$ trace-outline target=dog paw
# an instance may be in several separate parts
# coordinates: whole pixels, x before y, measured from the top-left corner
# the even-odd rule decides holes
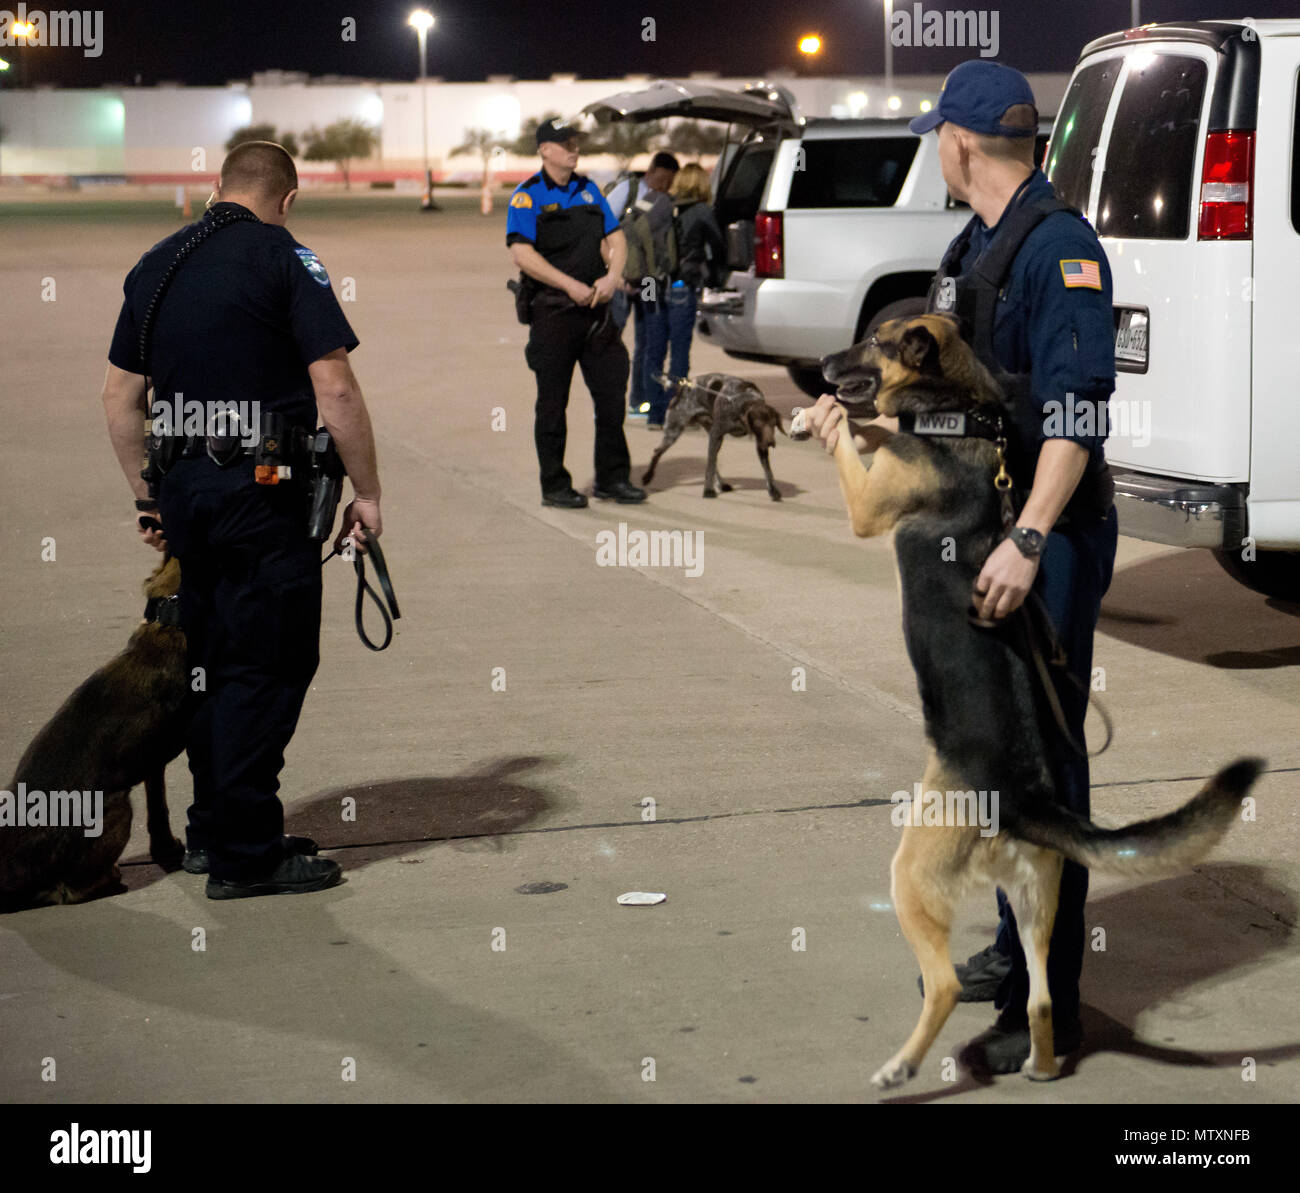
[[[649,484],[654,473],[648,471],[641,477],[641,484],[644,485]]]
[[[174,869],[180,866],[185,852],[184,844],[176,838],[172,837],[168,840],[157,842],[151,842],[150,847],[151,857],[155,863],[164,869]]]
[[[769,490],[769,495],[772,501],[781,501],[782,499],[781,494],[775,490]]]
[[[894,1058],[875,1073],[871,1079],[871,1084],[880,1089],[895,1088],[904,1084],[914,1076],[916,1071],[910,1064],[898,1058]]]
[[[706,488],[703,492],[703,496],[706,498],[715,498],[719,495],[715,490]]]
[[[1053,1057],[1047,1067],[1032,1067],[1032,1060],[1026,1060],[1020,1071],[1027,1078],[1032,1081],[1044,1082],[1058,1079],[1060,1075],[1060,1069]]]
[[[733,491],[734,487],[731,483],[721,482],[719,488],[721,492],[729,492]]]

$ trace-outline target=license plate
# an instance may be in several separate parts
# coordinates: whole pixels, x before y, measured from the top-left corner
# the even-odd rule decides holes
[[[1114,308],[1115,328],[1114,356],[1117,370],[1129,372],[1145,373],[1148,367],[1149,351],[1149,311],[1145,308],[1118,306]]]

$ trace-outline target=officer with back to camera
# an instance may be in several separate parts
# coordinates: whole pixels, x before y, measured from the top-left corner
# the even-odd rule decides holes
[[[299,188],[293,159],[280,145],[251,141],[234,148],[223,162],[215,203],[200,221],[159,242],[131,269],[111,347],[103,395],[112,443],[135,496],[145,542],[174,554],[181,566],[180,614],[191,668],[202,668],[186,745],[194,786],[184,866],[191,873],[207,872],[209,899],[319,891],[341,880],[339,864],[318,856],[311,840],[284,836],[278,776],[318,659],[321,594],[320,547],[307,538],[306,460],[292,452],[295,430],[314,431],[317,413],[334,438],[355,490],[339,535],[381,533],[379,478],[368,414],[347,356],[358,342],[340,308],[320,260],[287,232],[284,225]],[[175,434],[160,441],[169,459],[154,502],[140,474],[147,374],[155,381],[153,414],[170,406]],[[255,426],[232,428],[213,416],[225,402],[243,403]],[[252,444],[280,458],[293,475],[282,478],[277,465],[259,468]],[[180,417],[196,408],[205,414],[198,426]],[[150,329],[142,356],[141,330],[152,307]]]
[[[959,316],[965,336],[1005,388],[1014,406],[1010,466],[1021,508],[1016,524],[985,562],[972,598],[979,617],[1001,619],[1018,609],[1032,589],[1043,600],[1076,682],[1056,685],[1067,728],[1074,741],[1083,744],[1095,627],[1113,569],[1117,539],[1113,486],[1103,453],[1108,401],[1115,382],[1110,269],[1096,233],[1078,212],[1064,206],[1033,158],[1038,113],[1029,83],[1019,71],[987,60],[974,60],[950,72],[935,110],[910,122],[913,133],[937,132],[941,171],[953,197],[969,203],[975,214],[947,251],[930,292],[929,309]],[[995,1026],[974,1041],[966,1060],[995,1073],[1018,1071],[1030,1052],[1027,1018],[1028,972],[1012,909],[999,889],[999,929],[995,943],[957,969],[963,1001],[993,1000],[1000,1012]],[[1084,913],[1089,872],[1066,860],[1047,967],[1057,1055],[1072,1053],[1081,1043],[1078,984],[1084,954]],[[1049,722],[1049,746],[1058,800],[1072,811],[1089,814],[1089,764]],[[825,394],[809,417],[832,448],[842,410]],[[897,419],[879,421],[897,431]]]
[[[541,123],[536,136],[543,167],[518,187],[510,198],[506,241],[513,261],[525,276],[524,300],[531,329],[525,356],[536,377],[535,435],[543,504],[565,508],[585,508],[588,498],[575,491],[563,461],[567,436],[566,410],[574,366],[579,365],[595,405],[595,497],[627,504],[644,501],[645,491],[629,484],[630,458],[623,429],[624,403],[629,373],[628,355],[610,311],[610,300],[622,284],[627,245],[617,220],[594,182],[575,172],[579,150],[578,131],[559,118]]]

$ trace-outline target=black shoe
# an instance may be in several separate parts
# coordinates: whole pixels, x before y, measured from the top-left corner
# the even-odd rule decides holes
[[[990,945],[979,953],[972,955],[965,963],[954,966],[961,987],[958,1002],[992,1001],[1004,977],[1011,971],[1011,960],[997,950],[995,945]],[[918,985],[924,997],[923,979],[918,977]]]
[[[585,508],[589,504],[586,496],[570,488],[569,489],[556,491],[548,494],[543,494],[542,505],[574,509]]]
[[[211,899],[228,899],[320,891],[336,885],[342,879],[342,870],[338,863],[329,859],[293,854],[286,858],[272,871],[264,877],[238,880],[220,879],[209,876],[206,886],[206,896]]]
[[[1005,1011],[993,1026],[967,1044],[959,1058],[962,1064],[975,1071],[993,1074],[1019,1073],[1030,1056],[1030,1032],[1022,1014],[1018,1017],[1009,1017]],[[1069,1024],[1053,1024],[1053,1052],[1056,1057],[1066,1056],[1078,1050],[1082,1043],[1082,1029],[1080,1021],[1076,1017]]]
[[[182,863],[182,869],[189,874],[207,874],[209,870],[209,856],[207,851],[202,849],[194,850],[186,849]],[[283,839],[284,847],[287,854],[316,855],[319,849],[317,843],[311,838],[285,835]]]
[[[625,481],[621,481],[604,488],[597,486],[593,488],[593,496],[599,499],[606,500],[612,499],[621,504],[631,504],[643,502],[646,498],[646,492],[642,489],[636,487]]]

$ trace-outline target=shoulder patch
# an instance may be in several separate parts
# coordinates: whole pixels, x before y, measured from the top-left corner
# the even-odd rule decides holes
[[[1098,261],[1089,259],[1061,259],[1059,264],[1065,288],[1089,288],[1102,291],[1102,285]]]
[[[588,189],[584,189],[581,194],[583,201],[590,204],[595,202],[595,197]]]
[[[322,286],[329,286],[330,282],[328,275],[322,263],[313,251],[304,247],[295,247],[294,252],[315,281]]]
[[[531,196],[525,190],[518,190],[512,196],[509,203],[510,207],[524,209],[531,208],[533,204]]]

